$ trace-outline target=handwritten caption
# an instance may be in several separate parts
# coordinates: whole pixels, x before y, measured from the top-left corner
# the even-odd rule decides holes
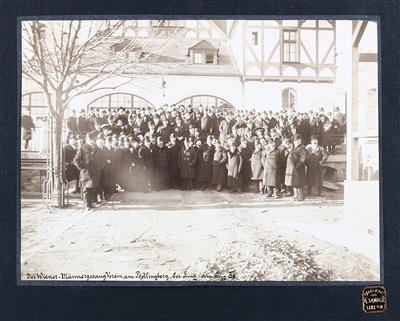
[[[82,274],[60,273],[55,274],[37,273],[26,273],[26,280],[63,281],[114,281],[118,280],[133,281],[175,281],[179,280],[190,281],[197,281],[201,280],[206,281],[232,281],[236,279],[235,271],[207,273],[209,272],[201,273],[194,273],[187,271],[180,273],[176,272],[172,273],[156,273],[137,271],[131,274],[120,274],[109,272],[98,274]]]

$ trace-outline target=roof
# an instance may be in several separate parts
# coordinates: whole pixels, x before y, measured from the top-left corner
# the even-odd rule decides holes
[[[190,51],[190,49],[205,50],[218,50],[218,48],[214,47],[209,41],[205,40],[202,40],[200,41],[194,45],[188,48]]]
[[[237,76],[241,76],[237,67],[228,42],[226,41],[187,39],[173,39],[157,38],[153,37],[149,38],[127,38],[115,37],[96,47],[94,52],[88,53],[87,58],[90,63],[97,63],[101,66],[101,62],[112,57],[113,53],[113,48],[118,48],[125,47],[128,42],[134,40],[135,44],[130,47],[138,49],[146,58],[141,62],[132,67],[127,73],[138,74],[160,74],[164,75],[168,74],[179,75],[202,75]],[[187,54],[189,48],[211,48],[219,50],[218,64],[192,64]]]

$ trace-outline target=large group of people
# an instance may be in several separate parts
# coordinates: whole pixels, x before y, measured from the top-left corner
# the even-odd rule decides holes
[[[165,106],[158,108],[140,108],[129,111],[121,107],[114,109],[94,110],[87,114],[83,109],[77,116],[74,111],[67,121],[67,141],[64,147],[65,177],[66,182],[76,181],[75,192],[81,191],[88,208],[103,200],[109,200],[113,193],[123,190],[149,192],[153,190],[163,190],[168,188],[190,190],[196,189],[201,190],[211,189],[219,192],[227,189],[231,192],[246,192],[255,183],[259,193],[272,197],[292,196],[295,200],[302,201],[306,195],[315,192],[321,196],[323,164],[336,144],[340,144],[346,129],[346,117],[337,107],[333,113],[327,113],[322,109],[303,113],[290,110],[278,112],[266,111],[222,109],[206,106]]]

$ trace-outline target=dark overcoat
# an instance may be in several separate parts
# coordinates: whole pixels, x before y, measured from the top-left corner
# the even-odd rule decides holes
[[[252,175],[251,163],[252,151],[253,147],[248,145],[246,148],[242,148],[240,149],[240,153],[243,159],[243,167],[241,173],[243,183],[247,184],[250,182]]]
[[[73,162],[80,171],[80,179],[83,189],[91,188],[95,188],[99,187],[100,179],[100,170],[97,166],[95,158],[96,153],[98,152],[98,148],[86,143],[78,150]]]
[[[306,177],[306,171],[305,164],[307,156],[307,151],[304,145],[302,144],[290,150],[288,155],[287,162],[285,177],[285,186],[292,186],[296,187],[303,186],[307,184]]]
[[[264,169],[263,174],[263,186],[280,186],[281,182],[280,169],[281,168],[283,159],[281,150],[277,146],[276,148],[267,150],[264,151],[262,159]]]
[[[323,161],[325,154],[323,150],[319,145],[317,149],[313,149],[309,144],[307,147],[307,157],[306,161],[307,169],[307,186],[313,186],[322,187],[323,180],[322,173],[322,165],[319,163]]]
[[[173,145],[167,145],[168,147],[168,176],[171,178],[175,178],[179,177],[180,173],[180,168],[179,170],[178,163],[179,155],[181,147],[177,144]]]
[[[155,180],[160,183],[162,183],[168,180],[168,151],[167,147],[163,146],[162,148],[158,147],[154,149],[154,162]]]
[[[227,170],[226,165],[227,159],[227,155],[225,151],[222,147],[219,147],[219,148],[215,150],[213,159],[212,180],[212,184],[225,184],[227,179]]]
[[[262,180],[263,178],[263,165],[262,161],[263,151],[261,148],[259,151],[255,150],[252,155],[251,160],[252,181],[253,180]]]
[[[64,147],[64,151],[65,171],[65,180],[68,182],[79,179],[79,172],[78,168],[74,165],[73,161],[75,156],[77,152],[76,148],[75,150],[71,145],[67,145]]]
[[[146,185],[150,183],[153,182],[154,176],[154,158],[153,149],[146,146],[142,146],[139,150],[138,154],[141,161],[141,165],[142,175],[144,182],[145,186]]]
[[[240,153],[236,150],[234,152],[228,151],[227,154],[227,185],[231,187],[236,187],[241,185],[242,184],[241,173],[243,166],[243,159]]]
[[[197,155],[196,151],[192,146],[187,149],[183,146],[179,154],[178,162],[178,166],[180,169],[180,178],[185,179],[194,179],[196,178],[196,174],[194,166],[196,165],[196,161]]]
[[[211,182],[212,178],[213,159],[214,153],[214,146],[210,146],[207,144],[203,144],[199,149],[197,154],[198,158],[197,165],[197,180],[200,182]]]

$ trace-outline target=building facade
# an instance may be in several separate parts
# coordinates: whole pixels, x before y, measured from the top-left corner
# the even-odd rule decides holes
[[[158,43],[179,36],[179,40],[159,54],[152,54],[153,60],[150,67],[130,73],[131,82],[114,90],[106,89],[82,95],[70,102],[70,109],[89,109],[94,106],[112,108],[121,105],[128,108],[190,102],[197,104],[204,102],[209,105],[222,104],[239,108],[267,110],[295,109],[301,111],[316,110],[321,107],[331,111],[336,106],[340,106],[345,111],[351,88],[351,43],[345,40],[351,38],[351,21],[315,20],[268,20],[264,21],[222,20],[139,20],[124,22],[125,28],[115,37],[115,41],[103,50],[117,50],[124,38],[136,38],[141,45],[144,54]],[[38,87],[24,78],[22,85],[23,94],[22,107],[31,106],[33,115],[46,116],[45,100]],[[101,85],[110,89],[115,87],[126,79],[126,77],[112,77]],[[341,41],[336,40],[339,32]]]

